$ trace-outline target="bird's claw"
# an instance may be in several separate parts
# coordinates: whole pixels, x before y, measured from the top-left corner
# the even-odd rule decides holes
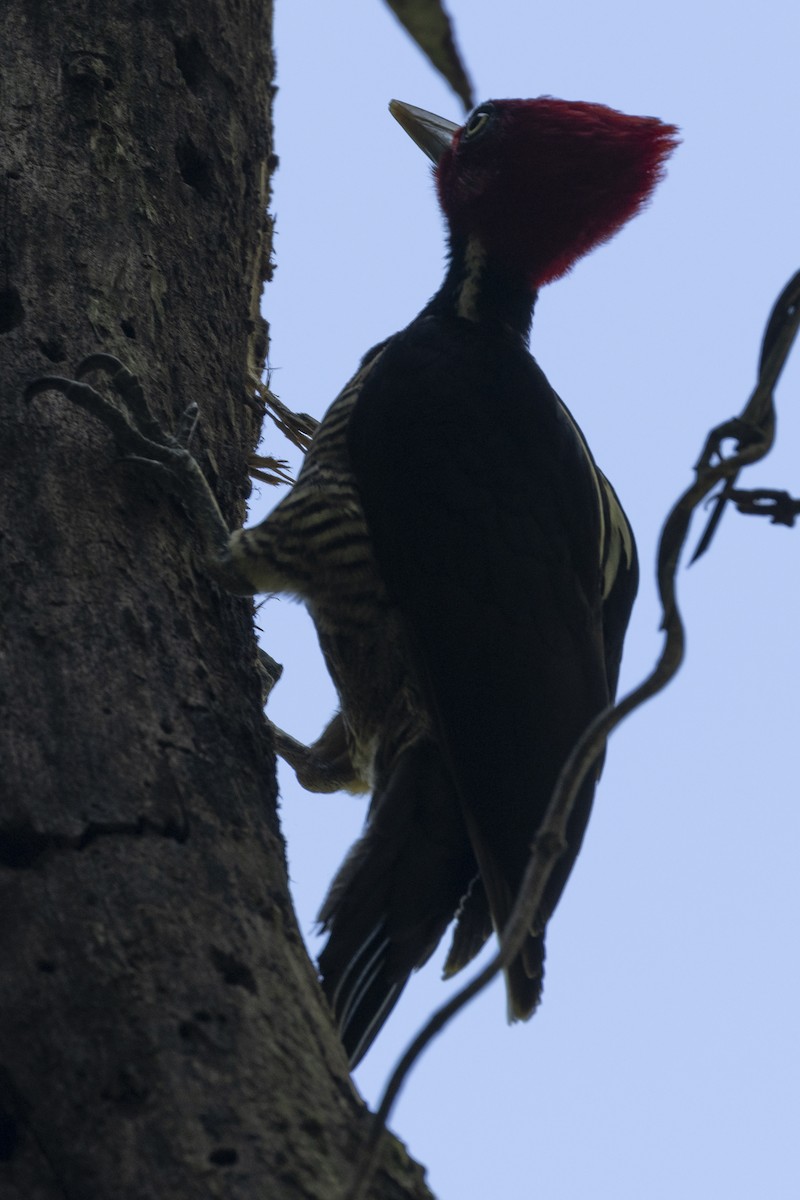
[[[198,419],[197,406],[192,403],[180,419],[177,436],[167,435],[150,413],[139,378],[128,370],[120,360],[110,354],[98,353],[83,359],[77,368],[73,379],[56,376],[44,376],[32,381],[26,389],[26,398],[30,399],[48,390],[59,391],[67,398],[95,416],[108,427],[125,458],[142,462],[154,462],[173,471],[188,453],[187,445]],[[84,377],[95,371],[102,371],[110,376],[110,384],[122,404],[118,404],[84,381]]]
[[[149,436],[163,437],[163,433],[149,411],[142,386],[138,378],[116,357],[107,353],[99,352],[88,356],[81,361],[76,370],[76,379],[81,380],[87,375],[93,372],[103,372],[110,376],[111,385],[130,411],[135,417],[140,429],[148,431]]]
[[[305,790],[316,793],[330,793],[345,790],[353,794],[362,794],[370,790],[370,783],[361,777],[354,763],[341,712],[337,712],[318,739],[309,746],[304,745],[271,722],[276,752],[295,772],[298,781]]]
[[[124,461],[144,466],[183,501],[203,536],[205,564],[219,583],[236,594],[250,595],[254,589],[238,572],[230,561],[228,528],[202,470],[187,447],[200,419],[197,404],[190,404],[180,418],[175,435],[166,434],[151,414],[139,379],[111,354],[97,353],[87,357],[78,366],[73,379],[47,375],[34,380],[26,388],[26,398],[32,398],[48,390],[57,391],[92,414],[109,429]],[[115,396],[110,399],[82,378],[95,371],[106,373]]]

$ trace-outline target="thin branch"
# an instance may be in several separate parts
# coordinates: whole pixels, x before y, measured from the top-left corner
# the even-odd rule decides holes
[[[674,504],[662,527],[657,557],[657,581],[662,610],[661,628],[665,635],[661,654],[651,673],[615,706],[609,706],[594,719],[576,745],[561,772],[535,842],[514,909],[503,932],[499,950],[489,964],[432,1016],[401,1057],[386,1087],[367,1142],[357,1164],[355,1177],[344,1194],[346,1200],[364,1200],[371,1182],[380,1139],[399,1093],[418,1058],[443,1027],[502,971],[520,952],[543,898],[553,870],[566,845],[566,831],[576,797],[611,733],[623,719],[666,687],[681,666],[685,649],[684,629],[676,598],[676,571],[687,537],[692,514],[718,483],[731,484],[718,501],[719,510],[728,498],[734,499],[741,511],[768,511],[762,507],[742,508],[742,498],[748,494],[733,491],[733,483],[742,468],[763,458],[773,446],[775,425],[773,392],[800,325],[800,271],[790,281],[772,310],[762,344],[758,383],[741,416],[712,429],[695,469],[695,481]],[[720,517],[714,512],[694,559],[707,548]],[[735,452],[724,458],[721,447],[724,439],[736,438]],[[777,493],[767,493],[773,502]]]
[[[736,480],[742,466],[764,457],[771,447],[775,432],[774,390],[800,325],[800,271],[792,277],[775,303],[764,334],[759,360],[758,381],[740,417],[717,427],[709,436],[697,467],[707,465],[715,455],[721,459],[721,442],[726,437],[738,438],[738,454],[728,461],[730,469],[709,521],[692,558],[692,564],[708,549],[728,500],[735,500],[741,511],[761,512],[763,510],[742,508],[734,497]]]

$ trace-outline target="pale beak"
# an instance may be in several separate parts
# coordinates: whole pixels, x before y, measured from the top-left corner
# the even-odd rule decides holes
[[[450,148],[454,134],[459,130],[460,126],[432,113],[397,100],[392,100],[389,105],[390,112],[414,141],[428,156],[437,165],[443,154]]]

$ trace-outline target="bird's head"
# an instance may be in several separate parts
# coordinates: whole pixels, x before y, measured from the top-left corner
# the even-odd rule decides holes
[[[677,129],[655,118],[628,116],[603,105],[542,97],[530,100],[495,100],[479,105],[463,126],[394,100],[389,106],[395,118],[433,161],[439,198],[453,238],[476,238],[493,261],[525,276],[534,289],[565,274],[578,259],[609,238],[645,204],[661,176],[665,160],[678,143]]]

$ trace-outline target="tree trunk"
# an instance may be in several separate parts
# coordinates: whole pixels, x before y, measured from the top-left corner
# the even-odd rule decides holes
[[[271,10],[266,0],[148,0],[109,6],[78,0],[6,0],[0,20],[0,470],[2,474],[0,684],[0,1192],[4,1200],[333,1197],[343,1185],[368,1128],[292,914],[275,802],[274,755],[261,711],[251,603],[222,594],[195,563],[191,522],[179,504],[118,458],[106,428],[54,392],[24,400],[24,386],[40,374],[70,375],[83,356],[99,351],[115,354],[140,376],[153,414],[169,429],[193,399],[202,407],[193,447],[232,525],[243,519],[247,461],[261,424],[251,382],[267,346],[257,304],[269,261]],[[418,1170],[388,1141],[374,1196],[427,1196]]]

